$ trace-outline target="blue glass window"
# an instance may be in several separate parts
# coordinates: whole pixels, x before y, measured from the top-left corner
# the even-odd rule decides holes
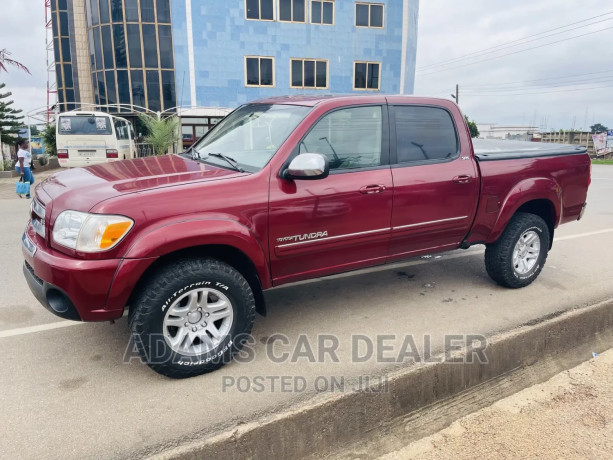
[[[60,40],[57,38],[55,38],[54,41],[54,55],[56,63],[61,61],[60,50]]]
[[[98,29],[97,27],[93,29],[94,46],[95,52],[96,66],[96,70],[101,70],[103,67],[103,60],[102,49],[100,39],[99,27]]]
[[[71,64],[65,64],[63,65],[64,71],[64,81],[65,87],[73,87],[74,85],[73,83],[72,66]]]
[[[91,28],[88,32],[88,37],[90,57],[90,64],[92,69],[96,68],[95,67],[95,57],[94,38],[94,33],[92,29]]]
[[[171,14],[170,9],[169,0],[157,0],[157,16],[158,22],[163,23],[171,23]]]
[[[103,49],[104,61],[104,69],[111,69],[114,67],[113,60],[113,50],[111,36],[111,29],[108,25],[106,26],[101,26],[101,37]]]
[[[117,104],[116,88],[114,71],[106,71],[106,80],[107,96],[108,104]]]
[[[369,27],[369,5],[365,4],[356,4],[356,26]]]
[[[108,23],[110,22],[109,9],[109,7],[108,0],[99,0],[100,14],[100,22],[101,24]]]
[[[172,37],[171,26],[158,26],[159,43],[160,63],[161,68],[167,68],[169,69],[174,67],[173,60],[173,50]]]
[[[104,82],[104,72],[97,72],[98,91],[101,105],[106,105],[107,103],[106,92],[106,86]]]
[[[67,37],[69,36],[68,17],[68,13],[66,12],[61,12],[59,13],[60,17],[60,32],[61,36]]]
[[[122,0],[111,0],[112,17],[112,21],[115,22],[121,22],[123,21],[123,17]]]
[[[158,66],[158,59],[156,42],[155,37],[155,25],[142,24],[142,29],[144,46],[145,66],[157,68]]]
[[[127,27],[128,43],[130,63],[130,67],[142,67],[141,43],[140,38],[140,26],[137,24],[128,24]]]
[[[97,0],[87,0],[92,3],[91,4],[92,21],[92,25],[97,25],[100,23],[99,18],[99,13],[98,4]]]
[[[69,38],[63,38],[61,39],[62,47],[62,61],[66,62],[70,62],[71,61],[70,42]]]
[[[142,22],[155,22],[155,16],[153,0],[140,0],[141,10],[141,18]]]
[[[246,0],[245,6],[246,10],[246,15],[247,19],[260,20],[274,20],[274,15],[273,0]]]
[[[143,78],[143,72],[140,70],[131,70],[132,96],[134,106],[146,107],[145,94],[145,90]]]
[[[167,110],[176,107],[175,90],[175,79],[173,71],[162,71],[162,92],[163,98],[164,110]]]
[[[61,10],[67,10],[67,0],[58,0],[58,9]]]
[[[159,72],[152,70],[146,71],[147,83],[148,109],[155,111],[160,111],[161,109],[160,93]]]
[[[117,85],[119,101],[121,104],[125,104],[130,105],[130,90],[128,74],[128,70],[117,70]]]
[[[137,0],[125,0],[126,17],[126,21],[133,22],[137,22],[139,21],[139,17],[138,4]]]
[[[124,27],[123,24],[113,24],[113,34],[115,54],[115,64],[117,68],[123,68],[127,67],[126,47]]]
[[[97,79],[96,73],[92,73],[92,82],[93,86],[95,103],[96,105],[100,104],[99,93]]]
[[[64,80],[62,74],[62,68],[61,64],[56,64],[56,79],[58,87],[59,88],[64,88],[65,86]]]
[[[52,17],[52,32],[54,37],[58,37],[58,26],[57,15],[54,13]]]

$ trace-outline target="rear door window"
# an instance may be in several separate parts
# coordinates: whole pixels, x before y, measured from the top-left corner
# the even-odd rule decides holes
[[[455,126],[449,112],[442,108],[419,106],[394,106],[396,141],[397,163],[402,164],[440,162],[452,160],[459,156],[458,140]]]
[[[59,119],[59,133],[63,135],[108,135],[112,134],[112,130],[110,118],[106,116],[61,116]]]

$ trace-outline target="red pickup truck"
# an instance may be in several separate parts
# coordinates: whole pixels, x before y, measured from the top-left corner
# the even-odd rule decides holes
[[[287,283],[393,262],[424,254],[485,244],[485,267],[494,282],[514,289],[531,283],[543,268],[556,226],[582,218],[590,179],[590,160],[584,147],[547,144],[502,142],[478,146],[476,153],[460,109],[449,100],[377,95],[372,96],[283,97],[258,101],[239,107],[185,153],[131,160],[68,170],[49,177],[36,188],[30,219],[23,237],[24,274],[34,295],[48,310],[63,318],[86,321],[116,320],[128,309],[132,336],[142,356],[155,371],[173,377],[186,377],[214,370],[232,358],[250,333],[256,311],[265,314],[264,290]]]

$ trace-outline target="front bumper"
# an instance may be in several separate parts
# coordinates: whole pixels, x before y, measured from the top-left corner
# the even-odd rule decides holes
[[[42,239],[34,231],[29,223],[22,240],[22,250],[25,260],[23,268],[24,275],[32,292],[42,305],[57,316],[71,320],[94,321],[101,321],[115,319],[121,317],[123,313],[123,305],[117,306],[111,309],[107,308],[107,299],[121,260],[117,259],[95,260],[82,260],[73,258],[47,247]]]

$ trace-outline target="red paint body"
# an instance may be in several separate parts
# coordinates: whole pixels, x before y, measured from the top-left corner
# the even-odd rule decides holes
[[[552,226],[578,219],[586,199],[590,166],[588,154],[476,162],[469,133],[459,108],[449,101],[407,97],[366,96],[319,98],[278,98],[261,102],[304,105],[314,107],[262,170],[252,174],[207,165],[176,155],[131,160],[64,171],[52,176],[36,188],[36,199],[46,207],[47,238],[40,237],[29,224],[26,233],[38,248],[33,258],[24,250],[25,259],[37,277],[63,290],[70,297],[83,321],[109,320],[120,317],[137,282],[156,259],[182,249],[223,245],[235,248],[253,263],[263,290],[286,283],[390,262],[421,254],[457,248],[462,244],[495,242],[518,207],[534,200],[547,200],[554,211]],[[319,181],[282,180],[278,174],[304,135],[321,116],[334,108],[377,103],[385,107],[387,103],[428,105],[446,108],[452,115],[457,128],[461,152],[458,158],[449,162],[412,166],[389,165],[372,169],[334,173]],[[110,251],[93,254],[79,253],[54,244],[50,236],[57,215],[68,209],[95,213],[127,215],[136,222],[123,241]],[[372,185],[381,186],[382,193],[360,193],[361,188]],[[313,232],[315,238],[300,238]]]

